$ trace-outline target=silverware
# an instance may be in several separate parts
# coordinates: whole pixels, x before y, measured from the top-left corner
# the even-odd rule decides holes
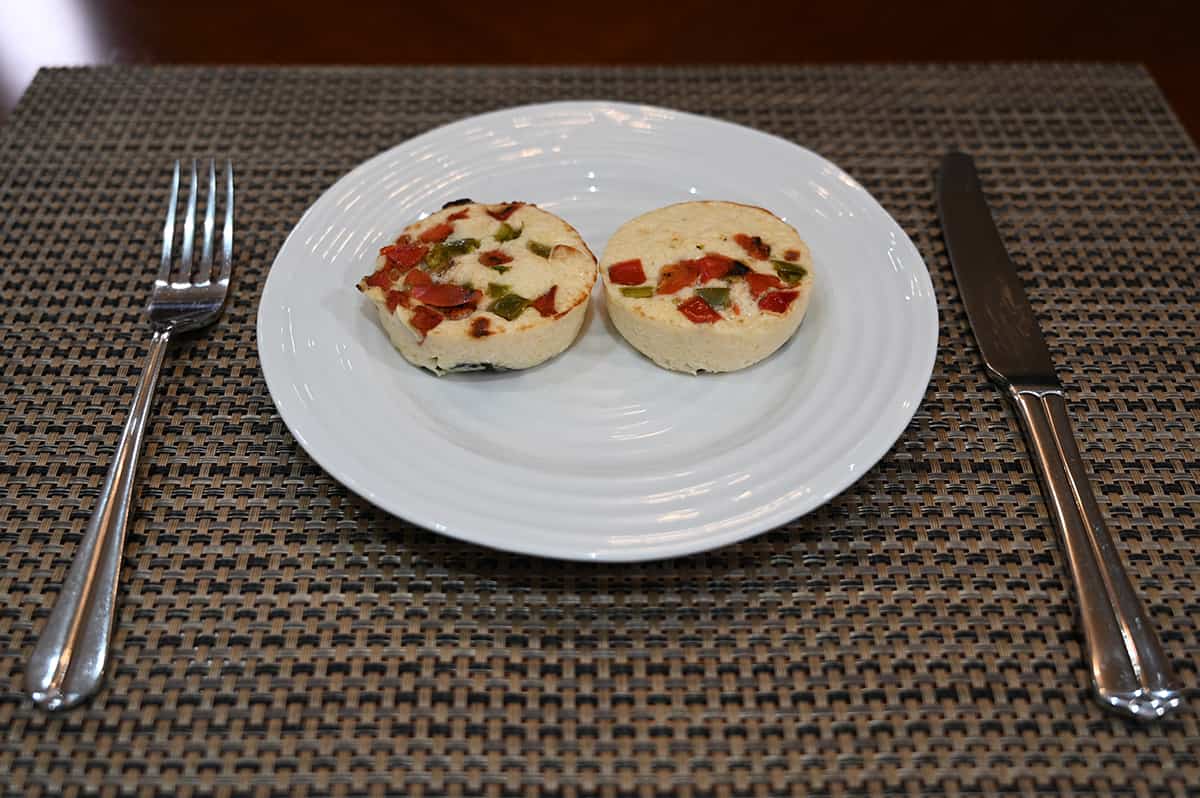
[[[36,704],[51,710],[74,706],[95,692],[100,684],[113,631],[119,573],[140,449],[156,384],[170,342],[179,334],[205,327],[218,318],[228,290],[232,257],[233,217],[233,176],[231,164],[226,164],[224,179],[224,208],[219,257],[214,265],[214,232],[218,200],[215,164],[209,161],[207,195],[199,261],[194,263],[194,242],[199,186],[195,161],[191,167],[191,179],[178,262],[172,260],[181,165],[175,162],[163,235],[162,260],[146,310],[152,332],[148,359],[136,389],[132,405],[99,498],[63,587],[35,648],[26,672],[26,689]]]
[[[1007,392],[1024,424],[1026,436],[1037,463],[1064,545],[1064,551],[1077,590],[1080,613],[1096,693],[1104,705],[1141,719],[1158,718],[1182,704],[1182,693],[1152,625],[1125,572],[1094,497],[1067,416],[1064,393],[1014,264],[1009,258],[986,203],[971,156],[954,152],[944,157],[935,183],[941,222],[956,281],[990,379]]]

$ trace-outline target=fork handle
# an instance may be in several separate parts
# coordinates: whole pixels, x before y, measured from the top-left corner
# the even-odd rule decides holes
[[[1102,518],[1073,435],[1061,389],[1012,386],[1011,396],[1022,419],[1048,495],[1048,501],[1060,531],[1066,559],[1076,586],[1081,618],[1095,690],[1104,705],[1140,719],[1159,718],[1182,704],[1182,694],[1153,625],[1130,582]]]
[[[52,711],[75,706],[97,690],[101,682],[114,625],[117,588],[139,454],[157,383],[172,331],[156,330],[151,341],[149,356],[138,383],[131,408],[95,508],[57,600],[33,652],[26,673],[26,689],[35,703]]]

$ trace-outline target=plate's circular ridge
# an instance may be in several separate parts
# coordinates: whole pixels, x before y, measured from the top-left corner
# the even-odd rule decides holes
[[[284,243],[267,278],[258,315],[258,343],[265,379],[283,420],[306,451],[333,476],[379,507],[436,531],[493,548],[567,559],[630,561],[689,554],[745,538],[807,513],[850,485],[883,456],[908,424],[929,382],[937,343],[937,305],[923,259],[898,225],[855,181],[831,163],[788,141],[718,120],[657,108],[597,100],[519,107],[466,119],[423,134],[374,157],[341,178],[311,206]],[[410,366],[393,349],[353,283],[371,268],[377,249],[411,221],[453,199],[469,196],[480,201],[527,200],[559,214],[578,229],[598,257],[618,224],[654,207],[703,197],[762,204],[796,226],[814,252],[816,284],[810,309],[797,337],[765,362],[734,374],[691,377],[661,370],[632,350],[608,323],[597,291],[589,320],[573,347],[547,364],[525,372],[434,377]]]

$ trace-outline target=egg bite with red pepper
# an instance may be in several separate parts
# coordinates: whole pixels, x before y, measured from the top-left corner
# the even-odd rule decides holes
[[[372,274],[361,279],[356,287],[373,301],[392,343],[408,361],[439,375],[454,371],[525,369],[541,363],[569,348],[582,326],[597,272],[596,259],[574,228],[556,216],[528,203],[480,204],[463,199],[407,227],[393,242],[381,249]]]
[[[734,371],[759,362],[780,348],[798,329],[805,314],[812,289],[812,260],[808,247],[794,228],[763,208],[722,201],[698,201],[673,205],[646,213],[623,224],[610,239],[601,262],[608,313],[619,332],[635,348],[664,368],[689,373]]]

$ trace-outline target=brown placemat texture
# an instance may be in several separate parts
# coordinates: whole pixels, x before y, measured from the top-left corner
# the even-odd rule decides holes
[[[11,795],[515,795],[1015,794],[1184,795],[1200,786],[1200,731],[1195,708],[1146,726],[1104,713],[1090,698],[1069,582],[1015,418],[983,375],[948,265],[931,194],[937,157],[954,145],[976,154],[1007,242],[1023,271],[1070,397],[1077,433],[1119,546],[1183,681],[1195,686],[1200,642],[1198,427],[1200,160],[1146,72],[1129,66],[1013,66],[645,69],[293,69],[109,68],[41,71],[0,135],[0,337],[0,793]],[[258,366],[254,324],[260,289],[276,251],[305,208],[342,174],[373,154],[443,122],[504,106],[571,97],[643,101],[717,116],[787,137],[831,158],[860,180],[903,225],[927,259],[941,306],[941,348],[930,387],[911,425],[882,462],[822,510],[754,540],[685,559],[632,566],[568,565],[497,553],[422,531],[377,511],[329,478],[297,445],[276,414]],[[233,158],[240,178],[235,292],[222,322],[168,359],[145,448],[107,688],[85,707],[51,717],[20,694],[21,672],[89,516],[124,417],[147,340],[139,312],[153,267],[171,159],[214,154]]]

